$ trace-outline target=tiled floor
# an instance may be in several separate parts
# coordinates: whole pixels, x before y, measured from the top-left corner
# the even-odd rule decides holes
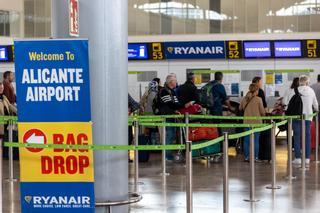
[[[278,190],[271,190],[264,188],[271,183],[271,164],[261,163],[256,164],[256,197],[261,201],[256,203],[249,203],[242,201],[249,197],[249,180],[250,176],[248,163],[243,162],[241,156],[237,157],[230,157],[230,213],[281,213],[285,212],[292,213],[320,213],[320,189],[319,174],[320,164],[312,163],[307,171],[304,172],[298,168],[294,168],[294,174],[298,178],[291,183],[283,178],[286,174],[286,148],[284,143],[277,146],[277,174],[278,184],[283,187]],[[137,204],[131,205],[130,212],[135,213],[149,213],[164,212],[175,213],[186,212],[185,207],[186,194],[185,191],[185,166],[182,164],[168,164],[167,168],[170,175],[165,178],[159,175],[161,168],[160,155],[153,154],[151,160],[147,163],[140,164],[140,179],[139,192],[144,198]],[[194,213],[223,212],[222,163],[211,163],[209,166],[206,161],[193,161],[193,178]],[[4,213],[11,213],[20,212],[19,197],[19,183],[11,183],[4,180],[3,185],[4,189],[3,200]],[[8,162],[4,160],[4,178],[8,178]],[[15,162],[15,177],[18,177],[18,162]],[[130,172],[134,168],[130,163]]]

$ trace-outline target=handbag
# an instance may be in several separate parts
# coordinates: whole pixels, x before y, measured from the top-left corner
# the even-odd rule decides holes
[[[243,109],[238,111],[237,116],[239,116],[243,117],[244,115],[245,109],[246,109],[248,105],[252,100],[255,96],[253,96],[247,103]]]
[[[202,109],[202,107],[198,104],[194,104],[190,106],[189,107],[180,109],[179,112],[182,114],[187,114],[185,113],[192,114],[197,114],[201,113]]]

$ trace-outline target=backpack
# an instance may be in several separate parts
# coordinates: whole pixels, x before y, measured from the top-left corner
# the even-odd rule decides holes
[[[165,88],[161,88],[161,89],[159,89],[157,94],[153,100],[152,107],[152,112],[153,110],[154,115],[160,115],[160,95],[162,90],[163,89]]]
[[[201,105],[206,108],[212,108],[214,104],[214,97],[212,91],[213,87],[217,85],[217,83],[209,82],[200,89],[199,96],[199,100]]]
[[[286,111],[286,115],[292,116],[297,115],[302,115],[303,111],[303,104],[301,96],[302,96],[298,91],[297,87],[295,90],[295,94],[290,100]]]

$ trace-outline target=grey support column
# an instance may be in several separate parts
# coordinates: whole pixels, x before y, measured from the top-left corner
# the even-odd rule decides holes
[[[93,139],[94,144],[107,144],[126,145],[128,142],[128,126],[127,122],[128,110],[127,95],[128,91],[127,86],[127,46],[128,0],[122,0],[111,1],[101,0],[80,0],[80,6],[79,10],[80,18],[80,38],[89,38],[89,51],[91,90],[91,103],[93,127]],[[99,151],[94,153],[95,161],[95,196],[97,202],[119,200],[123,200],[128,198],[128,158],[127,151]],[[68,5],[66,0],[52,0],[52,33],[53,37],[63,38],[68,37]],[[119,213],[128,212],[128,206],[112,207],[113,213]],[[97,208],[96,213],[107,212],[107,208]]]

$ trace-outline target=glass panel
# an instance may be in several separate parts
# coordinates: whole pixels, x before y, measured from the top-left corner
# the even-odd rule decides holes
[[[138,10],[138,1],[136,0],[129,0],[128,3],[128,34],[131,35],[136,35],[136,22],[137,24],[136,14]]]
[[[271,12],[270,14],[273,18],[272,26],[274,34],[275,33],[283,33],[284,31],[284,16],[283,14],[285,9],[284,8],[284,0],[270,0],[271,2]]]
[[[253,33],[258,32],[258,2],[260,1],[254,0],[247,0],[246,9],[246,32],[249,33]]]
[[[234,33],[243,33],[245,32],[246,18],[246,0],[234,0],[234,2],[233,4],[235,5],[234,12],[234,20],[235,18],[234,25]]]
[[[272,31],[272,16],[271,5],[269,0],[265,1],[259,1],[259,28],[258,32],[263,33],[271,33]]]
[[[200,9],[198,9],[198,15],[199,17],[196,21],[196,33],[199,34],[209,34],[210,32],[210,27],[209,29],[210,24],[208,19],[205,18],[205,12],[209,10],[209,1],[205,0],[197,0],[196,3],[196,7]]]
[[[221,32],[224,33],[233,33],[233,0],[225,0],[221,1],[221,15],[220,13],[218,17],[217,15],[217,19],[221,20],[222,25],[222,29]]]
[[[289,33],[292,32],[297,32],[297,26],[298,16],[295,15],[296,10],[295,7],[296,9],[295,3],[296,5],[296,0],[284,0],[284,5],[285,9],[283,11],[282,9],[282,14],[278,14],[281,15],[284,17],[284,31]]]

